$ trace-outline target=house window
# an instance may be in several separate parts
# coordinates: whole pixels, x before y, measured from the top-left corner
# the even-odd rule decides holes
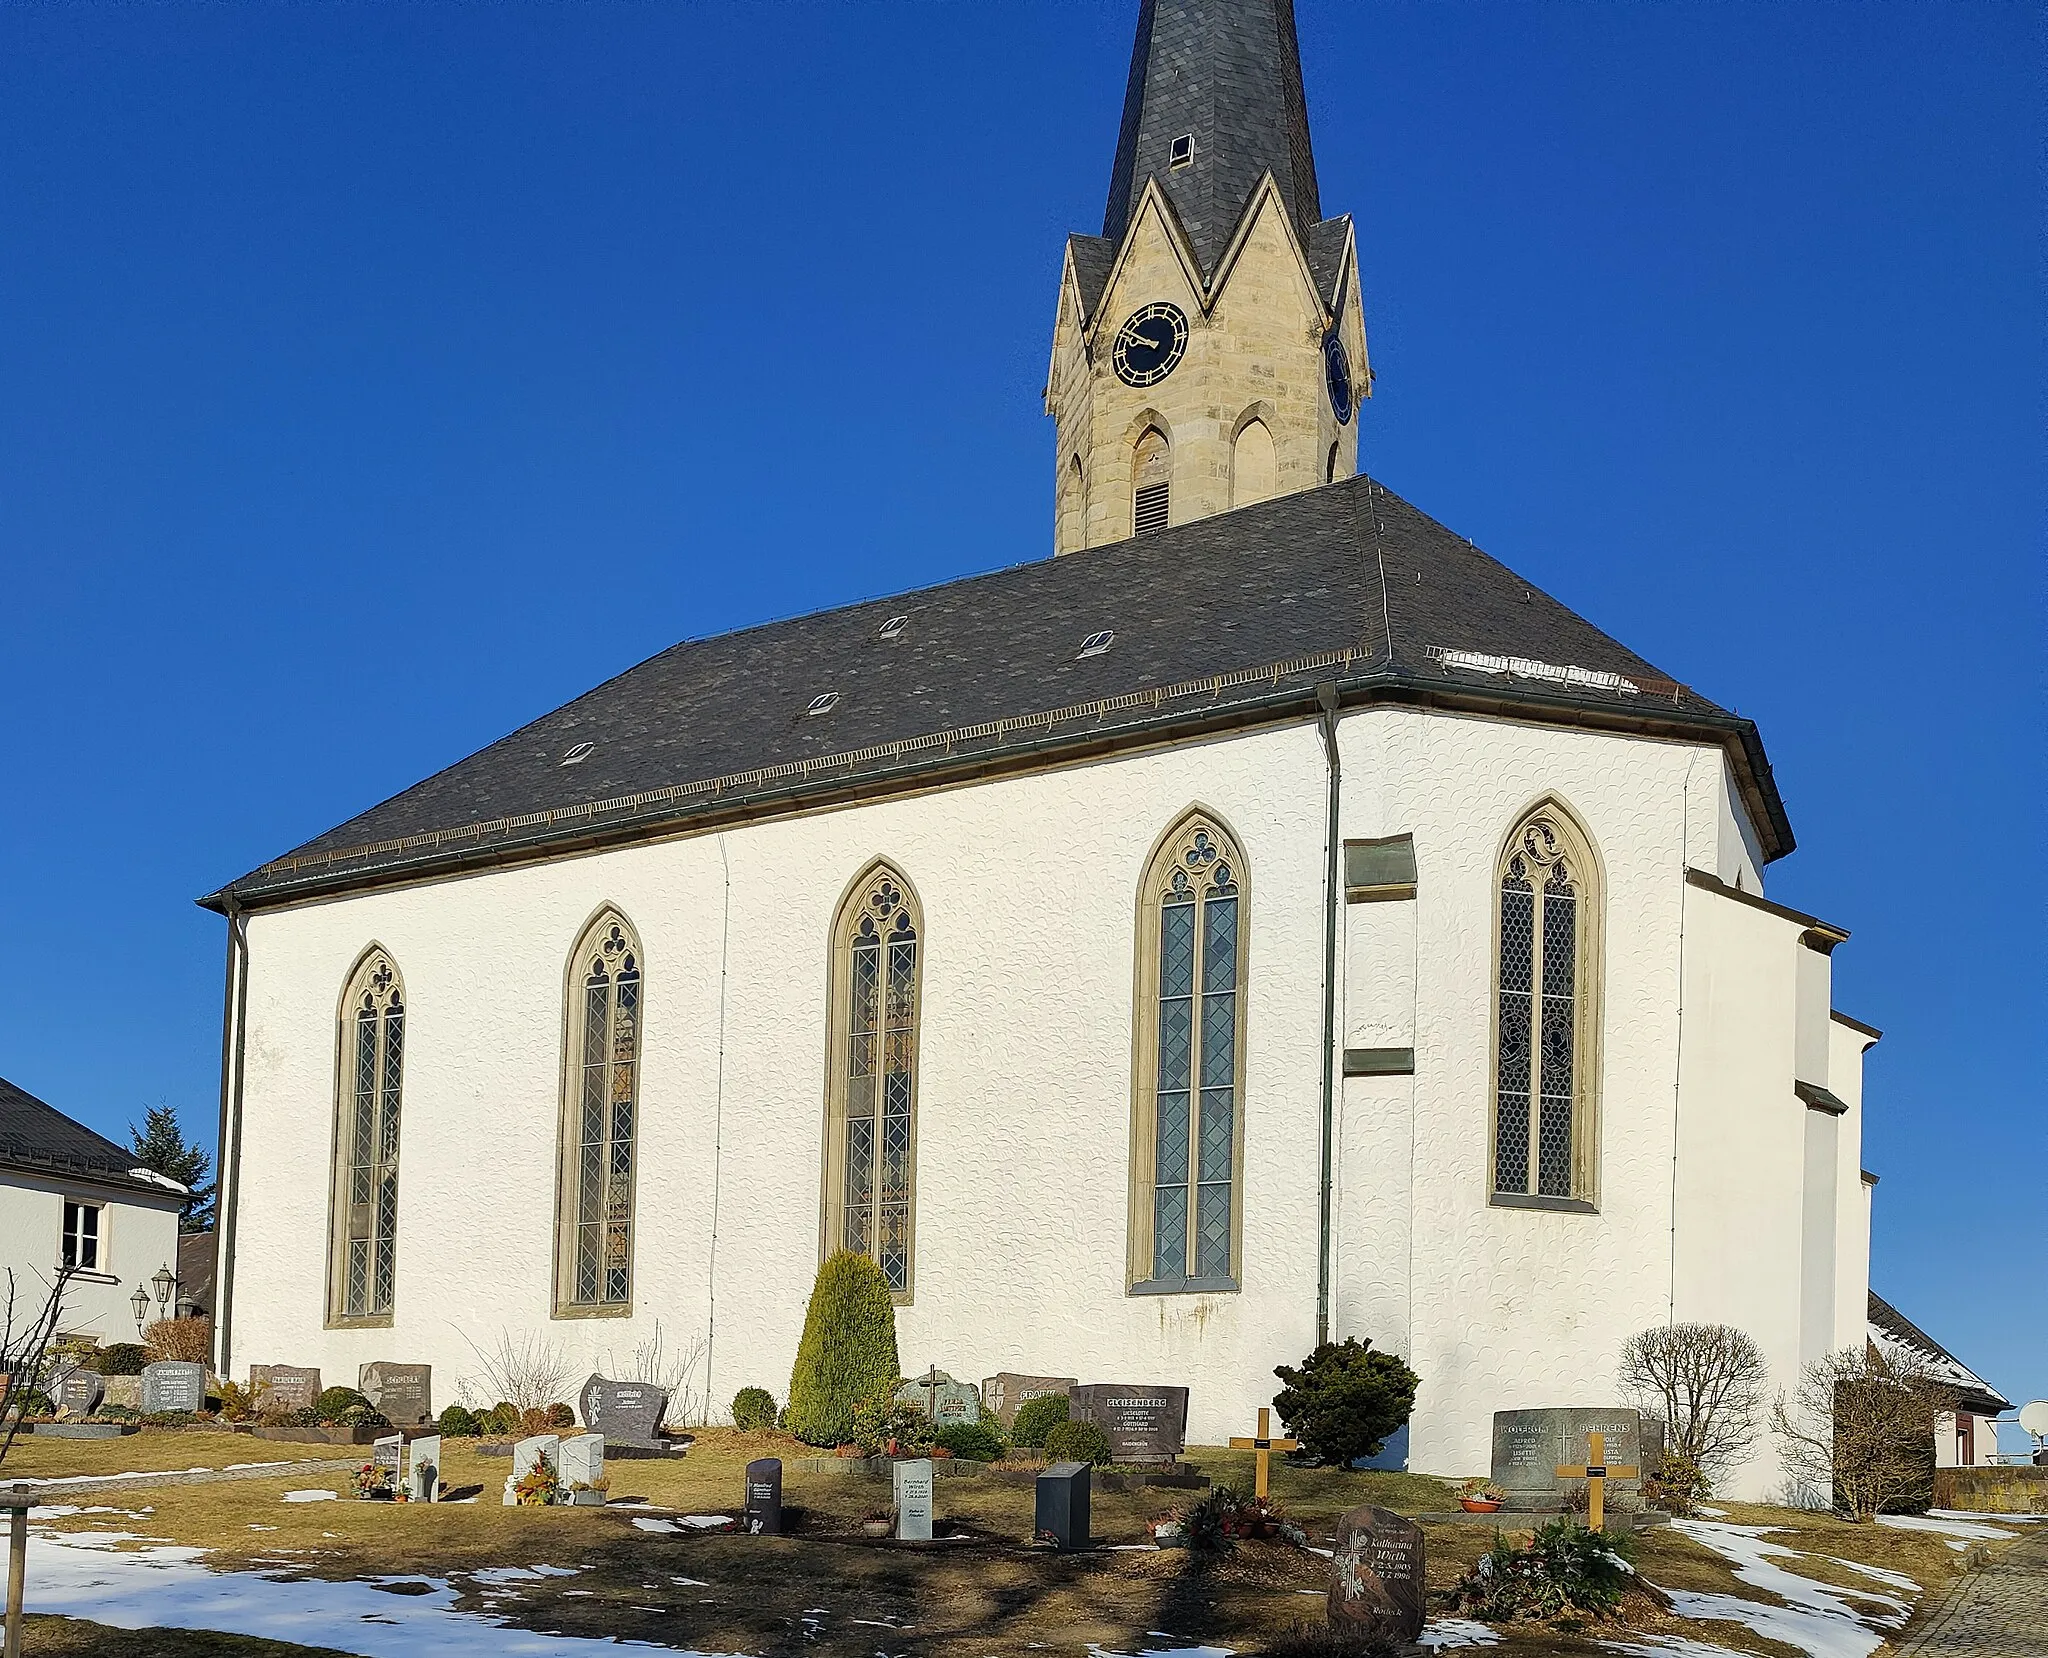
[[[367,952],[349,981],[342,1008],[331,1228],[330,1319],[337,1322],[360,1320],[388,1321],[393,1309],[405,1010],[402,983],[394,964],[381,948]]]
[[[1136,1080],[1133,1106],[1131,1284],[1140,1293],[1236,1288],[1240,1228],[1247,874],[1242,853],[1218,820],[1196,812],[1178,824],[1153,854],[1140,889]]]
[[[561,1212],[558,1225],[557,1311],[628,1310],[632,1295],[634,1192],[643,1014],[642,951],[635,931],[619,911],[606,907],[585,930],[571,958],[567,988],[568,1014],[562,1134]]]
[[[1171,450],[1166,436],[1155,427],[1149,427],[1139,439],[1133,451],[1134,505],[1134,534],[1144,534],[1166,528],[1170,522],[1170,488]]]
[[[849,1249],[875,1258],[899,1301],[909,1301],[913,1284],[915,1196],[915,1143],[922,923],[915,897],[906,879],[890,865],[877,862],[855,884],[841,908],[833,936],[831,1047],[828,1092],[825,1250]]]
[[[1498,914],[1494,1067],[1493,1190],[1496,1201],[1513,1206],[1585,1208],[1594,1202],[1599,1041],[1601,899],[1597,863],[1586,835],[1561,807],[1548,803],[1526,817],[1506,843],[1498,867]]]
[[[61,1256],[60,1263],[63,1268],[92,1272],[101,1271],[101,1206],[67,1200],[63,1204]]]

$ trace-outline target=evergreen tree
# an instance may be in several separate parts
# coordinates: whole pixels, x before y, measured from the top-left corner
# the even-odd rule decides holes
[[[180,1231],[186,1233],[203,1232],[212,1226],[216,1185],[209,1179],[213,1160],[209,1153],[185,1139],[176,1114],[167,1104],[148,1108],[141,1128],[131,1124],[132,1150],[141,1166],[185,1185],[191,1193],[180,1209]]]
[[[866,1256],[842,1249],[820,1265],[792,1374],[786,1418],[789,1432],[812,1445],[828,1446],[847,1442],[852,1435],[854,1407],[896,1384],[900,1376],[891,1288],[878,1265]]]

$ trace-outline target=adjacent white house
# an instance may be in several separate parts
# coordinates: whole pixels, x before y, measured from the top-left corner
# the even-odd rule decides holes
[[[1996,1420],[2013,1405],[1948,1350],[1873,1291],[1868,1296],[1868,1340],[1882,1358],[1907,1353],[1955,1392],[1956,1409],[1938,1416],[1935,1431],[1935,1465],[1940,1468],[1991,1466],[1999,1460]]]
[[[1321,214],[1289,0],[1145,0],[1103,235],[1069,239],[1046,400],[1056,419],[1057,556],[1037,564],[679,646],[207,897],[229,932],[217,1317],[220,1366],[429,1361],[443,1397],[499,1334],[545,1337],[593,1368],[652,1339],[702,1350],[693,1382],[717,1406],[745,1384],[784,1394],[816,1266],[840,1246],[872,1253],[896,1289],[904,1365],[1189,1385],[1196,1442],[1247,1432],[1282,1363],[1354,1334],[1406,1356],[1423,1380],[1407,1458],[1432,1473],[1484,1472],[1494,1410],[1613,1403],[1621,1343],[1666,1321],[1729,1321],[1751,1333],[1788,1389],[1805,1362],[1864,1339],[1870,1192],[1861,1170],[1863,1054],[1879,1033],[1832,1008],[1831,957],[1847,931],[1765,897],[1765,873],[1794,837],[1756,727],[1633,652],[1355,467],[1367,368],[1353,223]],[[1765,1448],[1728,1489],[1760,1496],[1779,1482]]]
[[[175,1278],[179,1259],[179,1212],[188,1191],[177,1183],[138,1166],[135,1155],[14,1085],[0,1078],[0,1294],[13,1293],[13,1322],[17,1329],[45,1305],[61,1276],[66,1290],[57,1333],[88,1337],[106,1343],[139,1339],[136,1292],[143,1293],[146,1320],[162,1316],[155,1279],[160,1270]]]

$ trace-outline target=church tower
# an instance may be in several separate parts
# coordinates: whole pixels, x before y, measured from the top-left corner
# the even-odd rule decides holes
[[[1070,235],[1063,268],[1045,406],[1057,423],[1056,553],[1081,550],[1350,476],[1357,470],[1357,404],[1371,390],[1351,218],[1322,218],[1291,0],[1143,0],[1102,235]]]

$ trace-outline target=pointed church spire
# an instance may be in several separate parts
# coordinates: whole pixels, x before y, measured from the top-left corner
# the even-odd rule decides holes
[[[1183,223],[1206,275],[1213,272],[1260,177],[1270,169],[1305,241],[1321,216],[1292,0],[1142,0],[1123,119],[1102,234],[1120,244],[1148,179],[1157,179]]]

